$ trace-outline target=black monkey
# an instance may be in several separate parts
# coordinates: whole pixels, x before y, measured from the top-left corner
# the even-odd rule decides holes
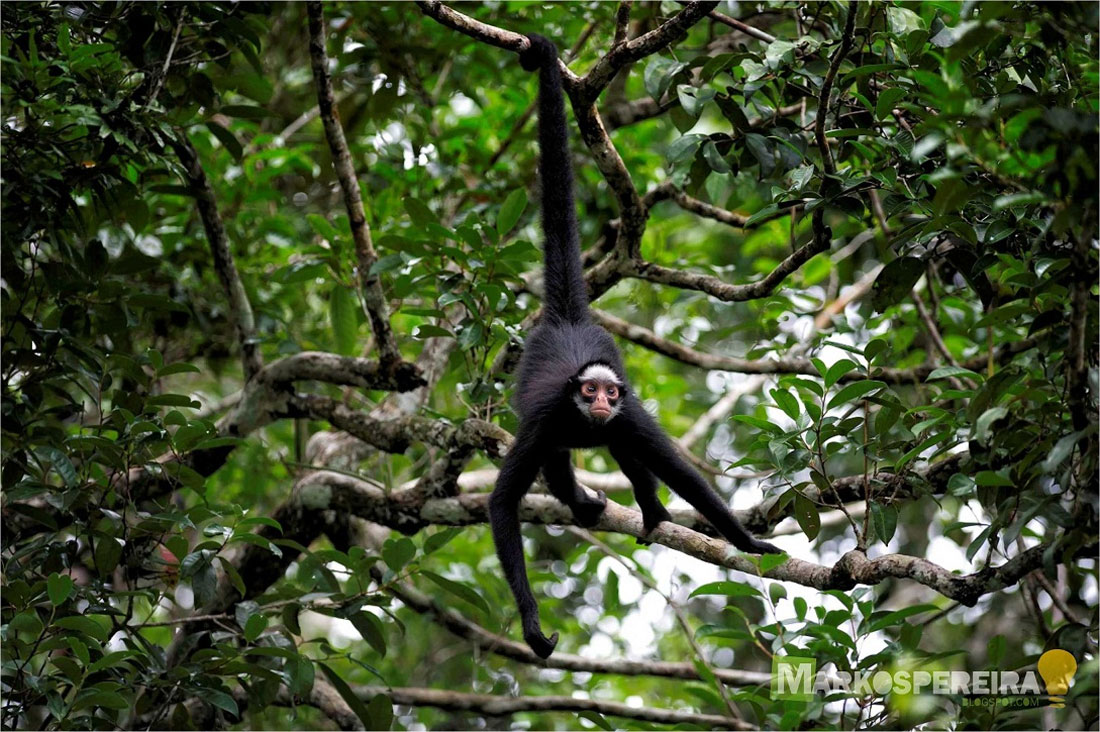
[[[543,313],[540,324],[529,334],[519,369],[515,405],[521,421],[514,443],[506,457],[489,504],[491,528],[502,568],[519,607],[525,641],[539,657],[548,658],[557,643],[558,633],[547,639],[541,631],[537,605],[527,578],[517,509],[540,469],[552,494],[571,508],[577,523],[590,527],[598,522],[607,502],[602,491],[593,499],[574,480],[569,449],[606,445],[633,486],[647,534],[670,517],[657,496],[658,479],[682,496],[739,550],[755,553],[780,553],[779,549],[748,534],[723,501],[682,457],[630,388],[618,349],[608,331],[590,321],[587,293],[582,270],[558,51],[549,39],[531,34],[529,47],[519,55],[524,70],[539,70],[539,150],[545,261]]]

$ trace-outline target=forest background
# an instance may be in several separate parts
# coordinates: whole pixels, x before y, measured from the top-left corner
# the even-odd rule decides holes
[[[2,447],[1,726],[13,728],[681,729],[1095,728],[1097,721],[1097,5],[1093,3],[504,2],[424,3],[4,3],[2,11]],[[517,422],[509,406],[512,374],[541,293],[534,107],[536,81],[515,60],[528,31],[550,35],[563,51],[587,279],[599,322],[617,336],[641,399],[752,530],[789,552],[763,561],[734,552],[680,501],[646,546],[626,481],[603,450],[576,455],[580,481],[614,501],[591,532],[537,486],[524,505],[526,551],[547,630],[561,632],[559,650],[544,663],[525,648],[486,525],[486,499]],[[967,705],[963,696],[834,692],[803,703],[773,697],[768,688],[774,658],[810,656],[826,674],[910,670],[1033,670],[1042,651],[1069,650],[1079,667],[1062,709]]]

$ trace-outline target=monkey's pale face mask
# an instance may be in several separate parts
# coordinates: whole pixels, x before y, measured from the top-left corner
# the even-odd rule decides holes
[[[592,364],[583,368],[576,378],[576,388],[573,399],[579,410],[591,421],[599,423],[607,423],[620,411],[622,394],[622,381],[612,369],[602,364]]]

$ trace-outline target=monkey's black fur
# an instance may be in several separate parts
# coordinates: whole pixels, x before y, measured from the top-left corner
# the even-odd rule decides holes
[[[517,602],[526,642],[539,657],[549,657],[557,643],[558,633],[547,639],[541,632],[537,604],[526,575],[518,513],[519,503],[541,470],[551,493],[571,508],[578,525],[595,526],[607,504],[603,492],[592,498],[574,480],[569,449],[606,445],[633,486],[647,534],[670,517],[657,496],[658,478],[690,503],[739,550],[755,553],[780,553],[774,545],[753,538],[734,517],[723,500],[681,456],[653,418],[645,411],[626,379],[621,357],[610,333],[590,321],[587,293],[582,271],[561,75],[555,45],[543,36],[530,35],[530,47],[519,55],[524,70],[539,70],[539,134],[545,281],[542,321],[528,336],[519,371],[515,404],[521,421],[513,446],[506,457],[489,504],[491,528],[503,571]],[[592,420],[573,400],[579,373],[592,364],[606,364],[622,381],[619,413],[607,421]]]

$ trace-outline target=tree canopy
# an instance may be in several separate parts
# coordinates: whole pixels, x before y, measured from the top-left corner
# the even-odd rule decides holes
[[[2,281],[2,563],[2,728],[687,729],[1095,728],[1097,723],[1098,325],[1098,7],[1095,3],[821,2],[422,2],[412,3],[5,3],[2,7]],[[788,552],[764,559],[739,554],[662,486],[674,519],[646,537],[626,479],[603,449],[575,455],[580,483],[613,499],[593,530],[573,526],[571,513],[537,485],[521,506],[530,576],[559,649],[545,662],[525,647],[486,524],[487,497],[515,429],[511,378],[542,295],[533,78],[516,61],[530,31],[550,36],[563,52],[586,279],[598,322],[618,338],[639,396],[750,529]],[[808,657],[830,678],[904,671],[1035,671],[1040,653],[1067,650],[1078,668],[1061,707],[1003,704],[962,694],[839,688],[798,701],[773,692],[773,663]]]

